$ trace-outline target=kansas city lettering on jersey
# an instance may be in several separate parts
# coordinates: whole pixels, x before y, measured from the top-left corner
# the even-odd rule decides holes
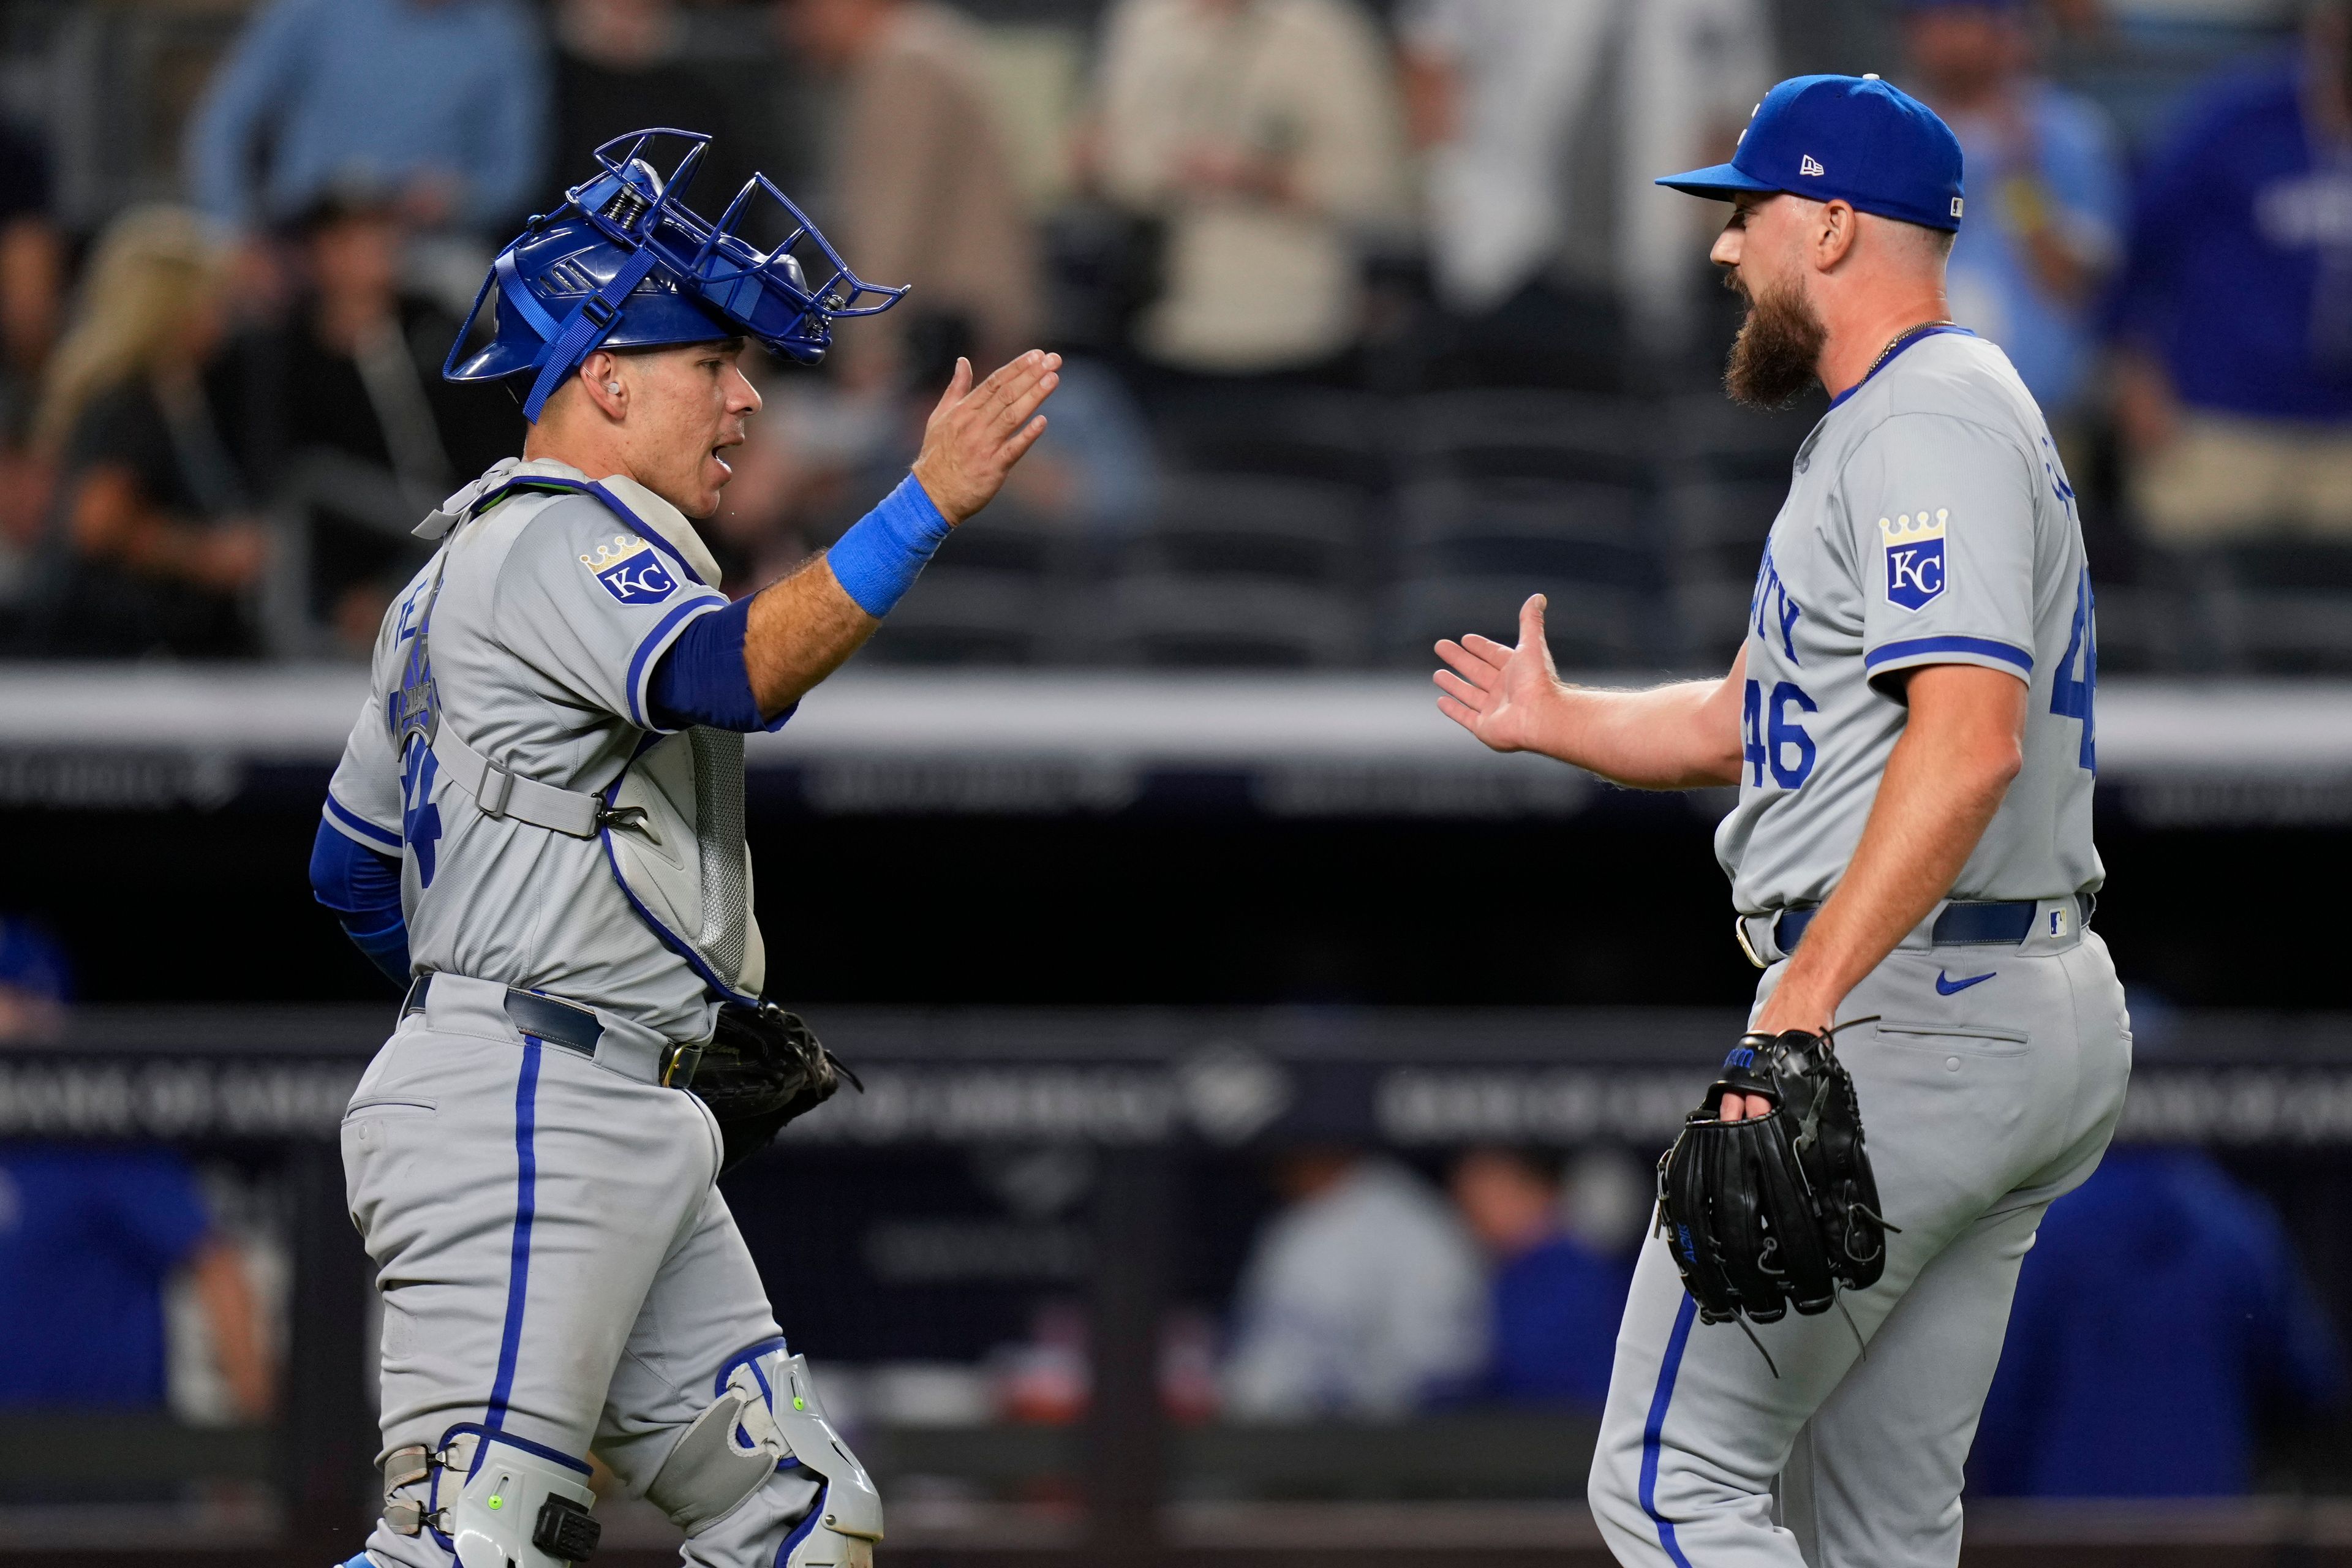
[[[678,578],[643,539],[630,533],[617,534],[610,545],[600,543],[593,553],[577,557],[613,597],[624,605],[636,605],[660,604],[678,589]]]
[[[1947,583],[1945,544],[1948,510],[1939,509],[1931,515],[1924,509],[1916,513],[1904,513],[1892,520],[1883,517],[1878,521],[1885,552],[1885,592],[1888,602],[1908,611],[1918,611],[1943,593]]]
[[[1775,565],[1769,542],[1765,549],[1751,602],[1751,623],[1757,635],[1769,642],[1777,637],[1790,663],[1801,663],[1793,646],[1793,628],[1802,615],[1802,606],[1790,595]]]

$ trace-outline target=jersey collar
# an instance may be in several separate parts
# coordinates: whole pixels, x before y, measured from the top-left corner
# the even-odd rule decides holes
[[[500,459],[477,479],[448,497],[412,531],[418,537],[436,541],[449,531],[459,521],[512,488],[527,488],[533,479],[562,481],[558,488],[572,489],[593,483],[624,509],[633,522],[653,536],[656,542],[688,566],[704,584],[716,584],[722,576],[719,563],[688,520],[669,502],[633,479],[616,474],[594,482],[576,467],[549,458],[527,460],[512,458]]]
[[[1948,323],[1938,323],[1919,328],[1899,339],[1862,380],[1832,400],[1829,408],[1833,411],[1857,393],[1873,379],[1890,366],[1911,347],[1929,337],[1947,334],[1975,336],[1969,329]]]

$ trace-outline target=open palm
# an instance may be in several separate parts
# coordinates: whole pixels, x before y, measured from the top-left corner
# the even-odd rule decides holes
[[[1538,724],[1545,700],[1558,689],[1558,677],[1544,633],[1545,596],[1536,594],[1524,604],[1520,611],[1518,645],[1513,648],[1472,633],[1458,643],[1448,638],[1435,644],[1435,651],[1450,668],[1435,671],[1433,678],[1443,693],[1438,700],[1439,710],[1496,752],[1512,752],[1537,747]]]

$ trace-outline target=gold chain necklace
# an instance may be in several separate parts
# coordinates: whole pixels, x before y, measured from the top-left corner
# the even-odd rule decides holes
[[[1953,326],[1957,324],[1952,319],[1946,318],[1921,323],[1900,332],[1887,343],[1865,372],[1862,381],[1869,380],[1896,350],[1910,340],[1935,328]]]

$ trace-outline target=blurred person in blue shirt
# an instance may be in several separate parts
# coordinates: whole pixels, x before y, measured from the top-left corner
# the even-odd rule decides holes
[[[2007,1341],[1969,1462],[1969,1490],[1977,1495],[2187,1497],[2243,1494],[2254,1477],[2256,1409],[2267,1400],[2313,1415],[2336,1405],[2345,1388],[2339,1349],[2325,1311],[2300,1273],[2285,1228],[2271,1207],[2199,1150],[2116,1146],[2082,1188],[2053,1204],[2021,1268]]]
[[[226,55],[195,114],[184,150],[188,186],[195,203],[224,224],[249,233],[289,219],[336,187],[360,184],[400,191],[406,218],[421,229],[494,230],[527,207],[544,163],[550,112],[547,61],[537,19],[523,0],[273,0],[258,11]]]
[[[161,1407],[167,1393],[165,1290],[173,1275],[185,1269],[208,1325],[213,1348],[236,1415],[249,1422],[266,1418],[273,1405],[272,1369],[259,1332],[259,1315],[239,1247],[214,1229],[194,1175],[181,1158],[168,1151],[89,1144],[0,1143],[0,1408]],[[54,1040],[63,1028],[69,982],[65,955],[44,930],[22,919],[0,918],[0,1050]]]
[[[2118,254],[2126,206],[2126,183],[2111,126],[2097,106],[2036,76],[2026,0],[1906,0],[1903,34],[1915,89],[1951,126],[1963,149],[1969,211],[1950,257],[1948,279],[1953,318],[2001,346],[2052,422],[2061,423],[2083,400],[2096,352],[2095,303]]]
[[[2352,539],[2352,6],[2344,0],[2314,0],[2299,47],[2229,73],[2199,92],[2147,163],[2140,184],[2113,312],[2120,348],[2116,416],[2133,462],[2129,480],[2137,520],[2154,540],[2177,545],[2218,541],[2266,530]]]
[[[1462,1219],[1492,1259],[1488,1362],[1471,1392],[1488,1399],[1510,1404],[1567,1404],[1599,1408],[1607,1394],[1618,1329],[1633,1272],[1633,1258],[1607,1254],[1571,1235],[1567,1226],[1560,1161],[1549,1152],[1482,1148],[1466,1153],[1453,1170],[1449,1187]]]

